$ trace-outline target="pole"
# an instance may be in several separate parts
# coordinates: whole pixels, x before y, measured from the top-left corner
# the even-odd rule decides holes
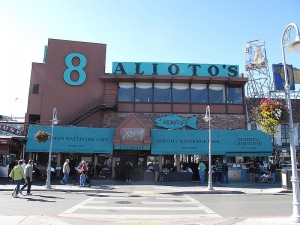
[[[208,177],[208,190],[213,190],[212,183],[212,168],[211,151],[211,123],[210,106],[207,106],[206,109],[205,121],[208,122],[208,148],[209,160]]]
[[[292,221],[299,223],[300,221],[300,210],[299,205],[300,207],[299,194],[299,180],[297,170],[297,161],[296,156],[295,139],[294,130],[293,119],[291,102],[290,93],[290,88],[286,63],[285,52],[285,42],[290,39],[290,31],[293,26],[297,29],[297,33],[299,34],[299,30],[295,24],[289,24],[285,29],[283,34],[282,37],[282,53],[284,70],[285,84],[285,91],[286,103],[288,107],[289,121],[289,130],[290,150],[291,158],[292,170],[292,174],[291,178],[293,194],[293,203],[292,201],[293,208],[293,212],[291,217]],[[292,76],[292,74],[289,75]]]
[[[46,185],[46,189],[51,189],[51,162],[52,150],[53,138],[54,128],[54,124],[57,124],[58,120],[57,119],[57,111],[55,107],[53,110],[53,114],[51,122],[52,122],[51,125],[51,132],[50,143],[49,154],[47,170],[47,176]]]

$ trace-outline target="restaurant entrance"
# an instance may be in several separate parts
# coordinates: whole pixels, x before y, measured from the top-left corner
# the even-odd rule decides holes
[[[125,181],[129,179],[132,181],[143,181],[144,177],[143,175],[147,168],[147,156],[151,155],[150,154],[150,151],[141,151],[129,150],[123,151],[114,151],[114,157],[116,157],[115,175],[116,179]]]

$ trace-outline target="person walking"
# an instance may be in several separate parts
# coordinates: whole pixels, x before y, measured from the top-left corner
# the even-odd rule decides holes
[[[250,183],[255,183],[255,167],[253,163],[251,161],[249,168]]]
[[[199,164],[198,169],[199,173],[200,183],[203,184],[205,180],[205,175],[206,165],[201,161]]]
[[[12,194],[12,195],[14,198],[18,198],[20,196],[18,196],[20,189],[21,182],[24,178],[25,181],[25,177],[23,169],[21,165],[22,165],[23,161],[21,160],[19,160],[18,163],[19,164],[15,166],[10,173],[9,176],[10,177],[15,181],[16,185],[16,186]]]
[[[60,181],[62,185],[68,184],[70,169],[69,163],[69,159],[66,159],[65,163],[63,165],[63,179]]]
[[[86,186],[87,170],[87,166],[85,162],[86,161],[82,161],[82,163],[80,173],[80,187],[84,187]]]
[[[222,172],[222,183],[228,183],[228,166],[226,162],[223,163]]]
[[[222,178],[223,170],[222,172],[223,166],[223,164],[220,160],[217,165],[218,177],[218,181],[219,183],[222,182]]]
[[[276,166],[272,161],[269,168],[271,175],[272,183],[275,183],[276,181],[276,175],[277,167]]]
[[[159,167],[159,163],[157,160],[154,166],[155,180],[155,182],[158,182],[159,180],[159,176],[160,172]]]
[[[25,183],[21,188],[19,193],[22,195],[23,195],[22,192],[27,186],[27,195],[32,195],[31,192],[32,179],[33,177],[32,178],[33,172],[33,160],[29,160],[27,165],[26,165],[24,170],[24,174],[26,178]]]

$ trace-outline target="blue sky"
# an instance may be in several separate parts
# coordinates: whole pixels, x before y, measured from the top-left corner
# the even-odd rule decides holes
[[[244,73],[244,46],[247,42],[259,39],[265,42],[270,71],[272,64],[282,62],[281,47],[281,39],[283,31],[288,24],[293,22],[300,26],[300,0],[274,0],[270,1],[254,0],[250,1],[226,0],[187,0],[183,1],[175,0],[153,0],[149,1],[135,0],[53,0],[49,1],[35,0],[0,0],[0,46],[1,86],[0,90],[1,102],[0,115],[24,116],[27,108],[28,92],[32,62],[42,62],[44,47],[47,43],[49,38],[100,43],[107,44],[106,72],[111,72],[111,66],[113,61],[195,63],[218,64],[230,64],[239,65],[240,73]],[[286,53],[287,63],[300,68],[300,53]],[[296,34],[292,34],[293,39]]]

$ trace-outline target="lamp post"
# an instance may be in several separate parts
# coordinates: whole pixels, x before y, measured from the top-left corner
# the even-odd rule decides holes
[[[49,154],[47,170],[47,176],[46,185],[46,189],[51,189],[51,161],[52,149],[53,139],[53,135],[54,125],[58,124],[57,114],[57,110],[56,107],[54,107],[53,112],[53,114],[51,122],[51,132],[50,143]]]
[[[210,124],[211,118],[210,113],[210,109],[209,104],[206,108],[206,113],[204,118],[202,118],[206,121],[204,122],[208,122],[208,148],[209,160],[208,177],[208,190],[213,190],[212,183],[212,173],[211,166],[212,168],[211,157],[211,122]]]
[[[282,53],[284,70],[285,86],[284,84],[286,103],[288,107],[289,119],[289,131],[290,149],[292,169],[292,174],[291,178],[293,193],[293,212],[291,217],[292,221],[299,223],[300,221],[300,211],[299,180],[297,170],[297,164],[295,144],[294,129],[292,111],[290,93],[290,86],[287,71],[286,61],[285,56],[285,50],[289,51],[300,52],[300,35],[298,27],[295,23],[290,23],[285,29],[282,36]],[[294,42],[290,43],[291,38],[290,36],[292,28],[296,29],[297,34]],[[293,76],[293,74],[289,74],[289,76]]]

